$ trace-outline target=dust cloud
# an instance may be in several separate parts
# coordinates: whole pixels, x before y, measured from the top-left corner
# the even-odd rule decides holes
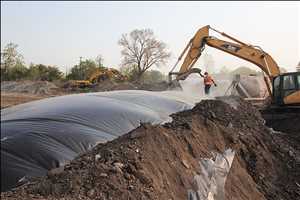
[[[182,81],[179,82],[182,88],[182,90],[175,90],[177,89],[167,91],[159,92],[158,94],[187,103],[187,104],[194,105],[202,100],[207,99],[215,99],[215,97],[220,96],[224,96],[226,91],[229,87],[232,81],[229,77],[219,77],[214,79],[217,85],[217,87],[213,86],[211,87],[209,95],[205,95],[204,91],[204,87],[203,78],[197,75],[194,74],[189,76],[186,80]]]

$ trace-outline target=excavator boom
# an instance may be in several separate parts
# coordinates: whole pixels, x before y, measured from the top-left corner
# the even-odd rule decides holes
[[[250,62],[259,67],[264,73],[264,79],[270,96],[273,96],[272,86],[273,80],[277,76],[281,75],[279,67],[273,58],[269,54],[264,51],[260,47],[245,43],[225,33],[219,31],[207,25],[199,29],[194,36],[189,42],[179,57],[176,63],[169,73],[169,80],[171,84],[180,80],[186,79],[189,75],[193,73],[197,73],[202,76],[200,69],[195,69],[193,67],[201,55],[206,45],[217,49]],[[212,36],[209,34],[210,30],[218,33],[224,37],[229,39],[229,41],[222,40]],[[179,72],[173,72],[178,63],[180,62],[184,55],[186,55],[180,68]],[[296,101],[300,101],[299,90],[296,94]],[[177,77],[173,80],[174,75]]]

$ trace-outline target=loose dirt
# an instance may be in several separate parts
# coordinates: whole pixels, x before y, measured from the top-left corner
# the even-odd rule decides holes
[[[41,95],[47,95],[56,94],[58,89],[59,89],[55,84],[47,81],[5,81],[1,82],[1,91],[4,92],[23,93]]]
[[[106,80],[96,84],[90,88],[87,89],[87,88],[82,89],[78,88],[70,88],[68,83],[64,85],[65,91],[79,91],[87,90],[93,92],[113,91],[116,90],[138,90],[157,91],[163,91],[168,89],[168,83],[164,81],[156,83],[149,84],[147,83],[137,83],[124,81],[122,82],[117,82],[109,80]]]
[[[2,81],[1,84],[1,109],[12,106],[32,101],[50,97],[52,96],[56,96],[65,94],[62,90],[53,83],[45,81]]]
[[[262,199],[283,200],[300,199],[300,151],[289,144],[288,134],[275,132],[264,125],[264,121],[260,114],[254,107],[238,98],[224,98],[220,100],[203,100],[192,109],[172,115],[173,121],[164,125],[157,125],[143,124],[138,128],[112,141],[98,145],[90,151],[78,157],[63,167],[51,170],[46,177],[38,178],[10,192],[1,193],[1,199],[134,199],[187,199],[189,189],[196,190],[194,179],[195,175],[200,173],[199,159],[212,157],[214,152],[224,152],[228,147],[236,151],[235,157],[225,185],[226,199],[231,200],[258,200]]]
[[[139,90],[158,91],[162,91],[167,90],[168,86],[167,82],[162,82],[150,84],[145,83],[139,84],[140,83],[122,82],[116,82],[107,80],[97,84],[91,88],[72,88],[68,82],[58,82],[54,83],[45,81],[5,81],[1,82],[1,109],[35,100],[46,98],[53,96],[57,96],[75,93],[92,92],[98,92],[120,90]]]
[[[24,103],[49,97],[49,95],[39,95],[31,94],[21,93],[1,92],[1,109],[9,107],[20,104]]]

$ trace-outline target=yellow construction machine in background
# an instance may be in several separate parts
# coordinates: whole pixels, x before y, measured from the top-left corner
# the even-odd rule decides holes
[[[127,79],[127,77],[123,75],[117,70],[113,68],[98,68],[89,76],[87,80],[76,80],[72,81],[71,87],[84,88],[91,87],[101,82],[106,80],[110,80],[118,82],[126,81]]]

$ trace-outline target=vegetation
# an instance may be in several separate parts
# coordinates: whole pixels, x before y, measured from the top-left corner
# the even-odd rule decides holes
[[[131,66],[123,67],[121,69],[121,73],[127,77],[129,81],[134,82],[137,80],[139,80],[139,82],[148,83],[155,83],[167,80],[167,76],[157,70],[150,70],[146,71],[141,75],[143,76],[138,77],[138,71],[136,65]]]
[[[54,66],[48,66],[41,64],[32,64],[28,67],[25,65],[23,56],[18,52],[18,44],[10,43],[5,46],[1,55],[1,81],[31,80],[36,81],[40,80],[44,81],[48,81],[61,80],[65,75],[60,71],[58,67]],[[98,55],[94,61],[90,59],[83,61],[73,67],[70,74],[68,74],[67,78],[77,80],[81,79],[85,79],[94,72],[95,69],[103,67],[103,59],[101,55]]]
[[[56,67],[54,66],[46,66],[42,64],[38,64],[38,65],[31,64],[28,70],[27,75],[28,79],[31,80],[51,81],[58,80],[62,78],[63,77],[63,73]]]
[[[31,64],[28,69],[26,66],[25,67],[23,56],[19,53],[17,49],[18,45],[13,43],[8,43],[5,47],[2,53],[1,54],[1,81],[18,80],[44,80],[51,81],[61,79],[63,76],[63,74],[57,67],[53,66],[46,66],[42,64],[38,64],[38,65]]]
[[[142,77],[142,81],[145,83],[155,83],[163,81],[166,81],[167,80],[167,76],[161,73],[160,71],[156,70],[149,70],[144,73]]]
[[[17,50],[18,45],[17,45],[13,43],[10,43],[6,45],[2,53],[1,54],[1,81],[4,80],[13,80],[13,79],[17,80],[23,77],[27,72],[27,70],[25,66],[24,67],[24,62],[23,57]]]
[[[80,61],[80,63],[72,68],[70,73],[68,74],[66,78],[70,80],[84,80],[88,79],[93,72],[95,72],[95,70],[100,66],[97,66],[96,62],[90,59],[86,59],[85,61]],[[102,64],[101,67],[103,67]]]
[[[137,69],[136,65],[130,65],[132,66],[127,65],[129,66],[123,66],[121,69],[121,73],[127,77],[128,77],[128,80],[132,82],[136,80],[137,78],[136,79],[137,73]]]
[[[152,30],[148,29],[144,29],[138,30],[137,29],[127,34],[123,34],[121,39],[119,40],[119,44],[122,48],[121,54],[122,56],[122,63],[125,68],[131,72],[132,78],[133,80],[140,81],[143,75],[150,67],[155,66],[159,66],[166,63],[169,58],[171,54],[167,50],[165,43],[156,39]]]
[[[155,66],[159,66],[167,61],[170,56],[170,52],[167,52],[165,43],[162,42],[156,39],[153,33],[150,29],[145,29],[141,30],[134,30],[129,35],[124,34],[118,43],[122,48],[123,67],[121,69],[122,73],[128,77],[129,81],[140,81],[148,83],[158,82],[166,79],[165,75],[156,70],[149,70],[150,67]],[[49,66],[42,64],[34,64],[32,63],[28,66],[26,66],[22,54],[18,52],[18,44],[10,43],[5,46],[1,55],[1,81],[31,80],[36,81],[52,81],[64,79],[64,73],[60,71],[58,67],[54,66]],[[68,80],[86,80],[98,69],[104,68],[102,55],[99,54],[94,60],[90,59],[80,60],[79,64],[72,67],[70,71],[65,77]]]

